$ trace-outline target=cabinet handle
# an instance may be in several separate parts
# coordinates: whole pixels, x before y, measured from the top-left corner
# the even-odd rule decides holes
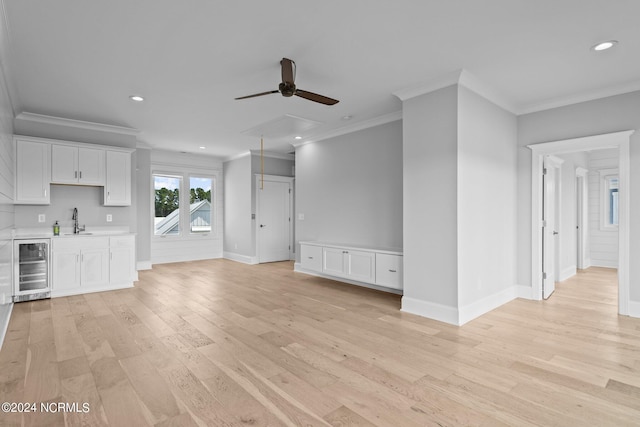
[[[79,174],[79,178],[82,179],[82,171],[80,171]]]
[[[309,256],[308,259],[313,259],[313,257]]]
[[[396,270],[390,269],[389,268],[389,272],[396,273]]]
[[[74,178],[78,178],[78,172],[76,171],[74,171]]]

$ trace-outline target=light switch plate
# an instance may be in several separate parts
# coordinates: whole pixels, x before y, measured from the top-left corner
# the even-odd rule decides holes
[[[304,220],[305,218],[305,217],[304,213],[298,213],[298,220]]]
[[[44,223],[46,219],[45,214],[38,214],[38,222],[40,223]]]
[[[107,214],[106,217],[106,222],[112,222],[112,214]]]

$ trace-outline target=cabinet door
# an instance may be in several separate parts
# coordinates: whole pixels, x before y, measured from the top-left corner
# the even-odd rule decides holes
[[[105,248],[103,249],[83,249],[81,255],[81,287],[104,287],[108,285],[109,279],[109,249]]]
[[[15,204],[39,204],[48,205],[50,202],[50,191],[49,193],[51,174],[51,146],[48,144],[21,140],[16,140],[16,162],[15,185]]]
[[[329,275],[340,276],[344,276],[346,272],[345,263],[345,252],[343,249],[324,247],[323,250],[323,265],[322,272]]]
[[[387,287],[397,289],[402,289],[402,279],[403,275],[402,271],[403,263],[403,257],[399,255],[383,254],[378,253],[376,256],[376,284]]]
[[[131,205],[131,156],[129,152],[110,151],[106,151],[106,179],[104,197],[104,206],[127,206]]]
[[[302,268],[313,271],[322,272],[322,247],[318,246],[310,245],[301,245],[301,250],[300,254],[301,258],[301,264]]]
[[[134,280],[135,272],[135,238],[131,236],[124,237],[110,237],[110,260],[109,265],[110,277],[109,281],[111,285],[116,285],[129,284]]]
[[[80,250],[66,249],[64,250],[54,250],[52,254],[52,289],[54,292],[58,291],[76,289],[80,288],[81,281],[80,280],[81,275],[80,268]]]
[[[346,250],[345,252],[346,262],[346,273],[348,278],[355,280],[369,283],[373,283],[375,280],[375,253],[362,251]]]
[[[78,181],[80,184],[101,186],[105,184],[105,151],[101,149],[85,148],[78,148]]]
[[[72,146],[52,144],[51,149],[51,180],[53,183],[64,184],[74,184],[78,182],[78,148]]]

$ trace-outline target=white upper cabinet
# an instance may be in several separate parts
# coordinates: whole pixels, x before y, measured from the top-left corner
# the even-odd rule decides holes
[[[100,148],[90,148],[68,145],[52,144],[52,153],[51,182],[58,184],[72,184],[101,186],[105,185],[105,150]]]
[[[106,150],[106,179],[104,195],[104,206],[127,206],[131,205],[131,154],[128,152]]]
[[[16,150],[15,198],[15,204],[23,204],[46,205],[50,204],[50,180],[51,148],[50,144],[15,138]]]

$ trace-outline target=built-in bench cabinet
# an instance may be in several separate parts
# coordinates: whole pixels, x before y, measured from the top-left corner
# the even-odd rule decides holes
[[[135,235],[125,235],[123,236],[89,236],[52,238],[52,296],[62,296],[124,288],[133,286],[135,278]]]
[[[402,290],[402,252],[397,249],[362,247],[354,245],[348,245],[318,242],[300,242],[300,263],[296,270],[301,272],[341,279],[352,282],[397,290]]]
[[[14,136],[16,158],[15,163],[15,204],[50,205],[50,184],[98,186],[104,187],[104,206],[131,206],[131,157],[132,149],[22,136]]]

